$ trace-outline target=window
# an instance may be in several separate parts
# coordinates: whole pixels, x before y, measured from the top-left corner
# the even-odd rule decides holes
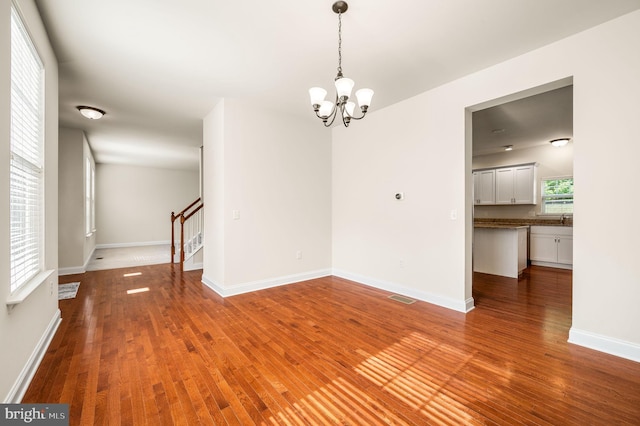
[[[564,178],[558,178],[542,179],[542,214],[573,214],[573,202],[574,184],[573,177],[566,177]]]
[[[10,145],[11,155],[9,168],[10,176],[10,246],[11,280],[10,287],[11,293],[36,276],[43,268],[44,213],[43,190],[44,174],[43,165],[44,84],[42,63],[16,10],[12,6],[11,11],[11,101]]]
[[[91,162],[90,158],[87,157],[85,163],[85,232],[88,237],[95,231],[95,169]]]

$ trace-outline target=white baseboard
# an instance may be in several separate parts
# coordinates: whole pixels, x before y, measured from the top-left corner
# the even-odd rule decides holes
[[[84,265],[80,267],[70,267],[58,268],[58,276],[77,274],[85,273],[96,249],[95,246],[85,261]]]
[[[116,248],[137,247],[141,246],[164,245],[171,245],[170,239],[165,241],[152,241],[142,242],[120,243],[97,244],[95,249]]]
[[[333,269],[333,275],[363,284],[372,287],[420,300],[460,312],[466,313],[474,309],[474,299],[470,298],[463,301],[437,295],[401,286],[395,283],[380,280],[356,274],[341,270]]]
[[[410,289],[391,283],[373,279],[339,270],[332,270],[322,270],[259,281],[226,287],[216,283],[203,275],[202,282],[222,297],[227,297],[250,292],[322,277],[333,275],[363,284],[368,286],[377,288],[394,293],[410,297],[460,312],[466,313],[474,309],[474,299],[470,298],[464,301],[459,301],[452,299]]]
[[[563,269],[571,270],[573,269],[571,264],[566,264],[549,262],[537,261],[533,261],[532,259],[531,263],[532,265],[539,266],[549,267]]]
[[[196,263],[185,262],[183,265],[183,270],[186,271],[200,270],[203,269],[203,264],[202,262]]]
[[[3,403],[20,403],[30,384],[49,346],[62,320],[61,316],[61,312],[58,308],[48,326],[28,360],[15,383],[7,396],[7,400]]]
[[[86,268],[84,267],[68,267],[64,268],[59,268],[58,271],[58,276],[70,275],[77,274],[81,274],[86,272]]]
[[[625,341],[594,333],[572,327],[569,332],[569,338],[567,342],[578,345],[616,356],[631,360],[636,362],[640,362],[640,345],[631,342]]]
[[[327,269],[312,271],[304,273],[257,281],[226,287],[214,282],[203,275],[202,280],[203,284],[210,288],[222,297],[227,297],[241,294],[270,288],[294,283],[307,280],[324,277],[331,275],[331,270]]]

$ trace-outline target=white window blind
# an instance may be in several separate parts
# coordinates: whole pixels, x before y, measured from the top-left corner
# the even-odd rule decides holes
[[[11,282],[10,287],[12,292],[27,282],[41,271],[43,266],[43,178],[43,143],[44,101],[43,65],[17,12],[12,6],[11,13],[11,114],[10,148],[11,152],[10,167],[10,222]]]
[[[85,234],[90,235],[92,231],[92,227],[91,216],[92,218],[91,209],[91,190],[92,186],[91,175],[91,163],[89,158],[86,158],[85,161]]]
[[[88,156],[85,160],[85,234],[88,236],[95,232],[95,168],[92,164]]]

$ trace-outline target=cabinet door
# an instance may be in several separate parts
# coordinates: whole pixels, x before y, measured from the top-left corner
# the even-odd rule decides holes
[[[495,169],[495,175],[496,187],[495,194],[496,204],[514,204],[514,168],[504,168],[502,169]]]
[[[484,205],[495,204],[494,187],[495,189],[495,170],[486,170],[482,171],[474,172],[473,176],[474,178],[474,204],[479,205],[486,204]]]
[[[557,244],[555,235],[539,234],[532,234],[530,236],[530,258],[532,261],[549,262],[557,262]]]
[[[563,236],[557,236],[558,243],[557,244],[557,262],[565,264],[573,264],[573,245],[572,236]]]
[[[530,165],[525,166],[513,167],[513,177],[514,181],[513,186],[513,198],[515,204],[536,204],[535,190],[534,167]]]

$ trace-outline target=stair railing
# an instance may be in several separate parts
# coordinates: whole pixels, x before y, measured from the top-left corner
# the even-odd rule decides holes
[[[174,262],[175,256],[175,221],[180,219],[180,267],[183,268],[184,262],[196,253],[203,245],[204,218],[203,211],[203,204],[201,198],[198,198],[177,214],[171,211],[171,261]]]

